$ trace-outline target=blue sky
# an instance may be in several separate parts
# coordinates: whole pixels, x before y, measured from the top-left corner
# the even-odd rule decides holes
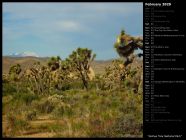
[[[118,56],[113,47],[115,41],[117,36],[123,28],[126,30],[126,33],[135,36],[143,35],[143,3],[132,3],[3,3],[3,55],[8,55],[12,53],[19,53],[27,51],[34,52],[42,57],[49,56],[55,56],[59,55],[63,59],[67,57],[74,50],[78,47],[85,47],[90,49],[97,54],[96,60],[104,60],[108,59],[117,58]]]

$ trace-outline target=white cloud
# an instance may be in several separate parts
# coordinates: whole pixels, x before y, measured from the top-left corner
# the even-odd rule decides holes
[[[38,57],[40,56],[35,53],[36,52],[27,51],[25,52],[19,53],[15,52],[17,53],[12,53],[8,56],[19,57],[25,57],[30,56],[34,57]]]
[[[79,30],[84,28],[88,29],[87,24],[92,23],[96,24],[97,23],[101,22],[106,18],[114,17],[120,15],[124,17],[129,17],[137,13],[140,13],[142,9],[141,10],[142,2],[141,4],[131,3],[3,3],[3,13],[9,13],[10,15],[8,21],[13,23],[19,21],[23,21],[20,28],[27,29],[31,27],[37,31],[40,29],[42,30],[40,31],[51,30],[55,31],[58,26],[60,30],[67,31],[79,31]],[[16,24],[16,26],[13,25],[13,26],[9,28],[19,28]],[[25,21],[28,21],[25,26],[24,23]]]
[[[69,20],[64,20],[60,21],[56,21],[58,22],[56,24],[58,29],[64,31],[68,31],[66,32],[71,31],[80,31],[82,29],[80,24],[78,22]]]

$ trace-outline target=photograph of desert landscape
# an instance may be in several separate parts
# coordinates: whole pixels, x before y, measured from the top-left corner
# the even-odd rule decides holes
[[[3,3],[3,43],[2,50],[3,52],[2,61],[2,131],[3,137],[43,138],[60,138],[67,137],[71,138],[82,137],[108,137],[112,138],[117,137],[135,137],[139,138],[143,137],[143,3],[125,3],[127,2],[119,3],[61,3],[16,3],[10,2],[8,3]]]

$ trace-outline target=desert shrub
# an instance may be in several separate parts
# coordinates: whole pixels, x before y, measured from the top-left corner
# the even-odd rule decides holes
[[[71,126],[73,134],[72,133],[73,137],[87,137],[87,132],[86,131],[88,130],[88,126],[84,121],[80,120],[81,121],[76,121],[71,124]]]
[[[126,94],[124,95],[126,96],[121,97],[120,100],[121,101],[120,104],[119,108],[118,108],[120,112],[124,113],[125,114],[132,113],[136,113],[140,114],[142,111],[143,113],[142,108],[143,100],[142,95],[138,94],[137,95],[135,94],[131,94],[130,92]]]
[[[68,89],[82,89],[83,86],[81,81],[79,80],[76,80],[72,81],[70,84],[69,82],[69,86],[70,88]]]
[[[103,128],[101,119],[99,118],[93,118],[89,120],[89,128],[88,135],[91,137],[103,137],[103,129],[101,128]]]
[[[3,74],[2,81],[4,83],[9,83],[10,82],[9,77],[9,75],[7,74]]]
[[[39,96],[35,95],[36,94],[26,93],[17,93],[15,94],[14,95],[14,99],[23,103],[27,105],[31,105],[32,101],[35,100],[39,99]]]
[[[12,94],[16,93],[17,89],[16,91],[16,85],[14,84],[7,83],[3,83],[3,96],[9,95],[13,95]]]
[[[92,81],[90,81],[89,84],[89,89],[95,89],[96,87],[96,81],[94,80]]]
[[[9,96],[3,96],[2,99],[2,104],[4,105],[8,104],[13,100],[13,96],[11,95],[7,95]]]
[[[124,83],[124,87],[129,87],[131,83],[132,82],[126,79],[125,81],[124,79],[123,85]]]
[[[57,123],[52,124],[49,126],[49,130],[56,133],[56,134],[60,133],[60,132],[65,130],[66,128],[67,127],[61,124],[56,122]]]
[[[112,119],[113,120],[114,119],[110,116],[109,112],[105,113],[100,113],[100,116],[98,113],[94,113],[93,116],[92,114],[89,120],[89,123],[87,131],[87,135],[90,137],[95,137],[93,138],[100,137],[107,137],[107,129],[111,127],[113,123]]]
[[[12,112],[9,112],[7,115],[7,123],[8,125],[6,129],[8,129],[3,131],[7,131],[3,134],[5,134],[5,136],[9,137],[13,137],[18,135],[21,134],[22,131],[27,130],[31,127],[30,126],[28,122],[23,118]]]
[[[36,95],[35,95],[27,93],[14,93],[13,95],[9,96],[4,96],[8,98],[3,98],[3,112],[5,113],[9,112],[13,111],[12,112],[21,114],[23,112],[30,110],[33,106],[31,105],[33,101],[36,101],[40,98]]]
[[[62,91],[68,90],[72,87],[71,86],[69,83],[65,82],[64,82],[61,88]]]
[[[37,105],[35,105],[37,110],[41,113],[51,113],[55,107],[54,104],[53,104],[48,100],[44,98],[42,99],[38,102],[35,104]]]
[[[72,127],[73,131],[77,131],[85,127],[86,127],[84,122],[75,122],[77,123],[73,123]]]
[[[64,116],[65,115],[69,117],[72,117],[75,113],[71,107],[69,107],[65,108]]]
[[[64,100],[64,95],[54,94],[52,96],[51,94],[48,98],[48,100],[52,101],[53,102],[60,102]]]
[[[54,108],[56,113],[56,110],[60,109],[60,107],[64,105],[63,100],[64,100],[64,96],[63,95],[59,95],[55,94],[53,95],[47,97],[49,98],[43,98],[38,102],[34,104],[36,105],[34,105],[39,112],[44,113],[49,113],[53,112]]]
[[[26,114],[26,118],[28,121],[36,119],[36,114],[37,116],[36,112],[37,114],[36,110],[30,110],[32,111],[28,111]]]
[[[105,134],[107,135],[105,136],[112,137],[127,137],[136,136],[141,137],[142,135],[142,120],[141,122],[137,119],[136,119],[134,114],[127,114],[125,115],[119,116],[115,121],[115,123],[111,126],[113,127],[108,128],[108,129]]]
[[[10,109],[9,105],[11,101],[12,103],[13,97],[12,95],[6,95],[8,96],[3,96],[2,99],[2,115],[4,115],[8,112],[6,111],[9,111],[9,107]]]
[[[56,107],[55,108],[52,112],[52,113],[55,118],[62,117],[63,116],[65,111],[65,107],[63,105],[59,105]]]
[[[70,105],[62,102],[60,103],[55,104],[55,106],[52,111],[52,113],[55,119],[56,118],[60,118],[64,116],[71,117],[75,114],[75,112]]]
[[[66,95],[55,95],[48,98],[49,99],[50,99],[51,104],[53,104],[55,106],[52,112],[53,116],[57,118],[59,118],[65,116],[71,117],[71,116],[75,114],[75,110],[74,112],[71,106],[75,104],[76,103],[76,99],[74,98],[77,98],[73,95],[77,92],[75,91],[69,91],[67,92],[68,94]],[[68,95],[69,93],[71,95]]]
[[[89,99],[90,97],[90,95],[89,94],[85,94],[84,96],[83,94],[83,99]]]
[[[15,122],[15,127],[20,129],[23,130],[28,128],[28,122],[26,120],[20,119],[16,119]]]

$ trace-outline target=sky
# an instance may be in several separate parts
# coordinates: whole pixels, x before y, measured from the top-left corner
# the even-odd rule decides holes
[[[3,55],[9,55],[13,53],[32,52],[37,54],[41,57],[60,56],[63,60],[70,55],[72,51],[79,47],[91,49],[97,55],[95,60],[104,60],[111,59],[119,57],[115,50],[114,51],[113,45],[116,40],[117,35],[119,35],[121,30],[125,29],[126,33],[135,36],[143,36],[143,4],[141,3],[94,3],[27,3],[23,3],[3,3]]]

